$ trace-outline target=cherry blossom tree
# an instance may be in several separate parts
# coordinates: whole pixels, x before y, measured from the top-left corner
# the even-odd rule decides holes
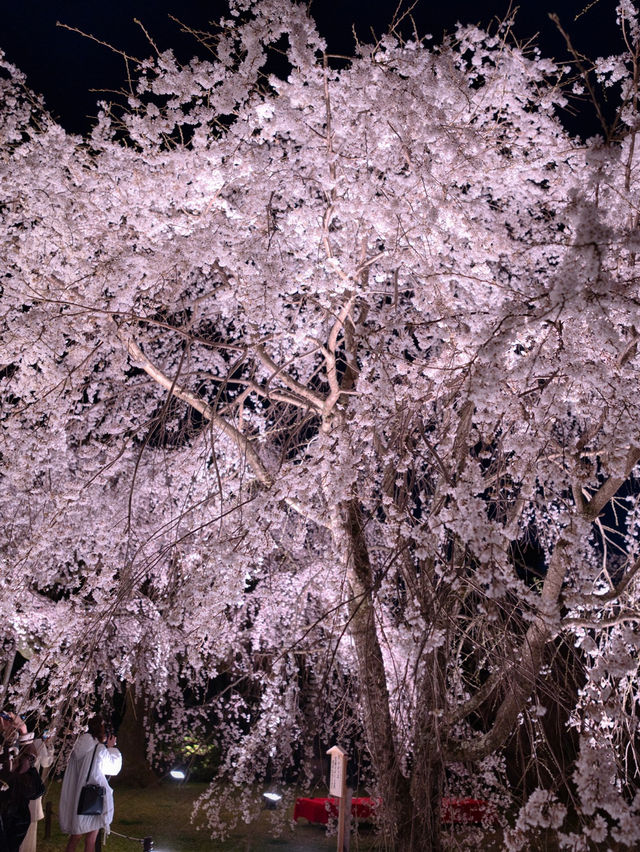
[[[543,747],[544,719],[559,703],[553,660],[572,657],[581,672],[566,715],[580,742],[571,778],[544,771],[505,834],[509,849],[526,848],[538,831],[554,830],[572,850],[611,838],[632,848],[638,841],[638,624],[640,405],[638,394],[637,16],[629,0],[618,5],[624,52],[596,62],[591,78],[620,100],[609,138],[572,139],[557,116],[572,84],[568,70],[511,44],[509,21],[492,34],[466,26],[439,46],[390,34],[347,61],[332,59],[306,10],[282,0],[237,1],[216,35],[198,37],[212,57],[180,65],[169,51],[139,64],[123,109],[105,105],[89,138],[72,137],[51,119],[16,69],[3,62],[0,173],[1,334],[2,622],[6,648],[28,645],[34,651],[13,689],[20,706],[59,717],[131,683],[149,699],[151,745],[190,726],[214,725],[222,756],[219,777],[199,804],[217,835],[229,796],[241,795],[246,820],[260,806],[252,782],[307,771],[318,748],[341,738],[365,753],[382,836],[393,849],[441,849],[441,799],[445,793],[482,793],[501,819],[517,798],[507,782],[503,748],[524,727],[533,759]],[[266,74],[273,48],[286,56],[288,74]],[[566,830],[567,797],[583,828]]]

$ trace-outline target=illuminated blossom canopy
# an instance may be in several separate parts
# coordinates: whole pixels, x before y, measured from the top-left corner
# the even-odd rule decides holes
[[[591,77],[620,102],[613,133],[584,142],[569,136],[557,115],[573,85],[569,70],[510,44],[507,24],[492,34],[466,26],[439,46],[389,35],[347,61],[326,60],[323,41],[305,10],[284,0],[238,0],[209,42],[211,58],[180,65],[169,51],[140,65],[124,108],[105,106],[87,139],[65,133],[6,61],[0,81],[0,335],[1,618],[5,646],[31,649],[13,689],[16,704],[60,719],[132,683],[146,699],[152,751],[188,724],[213,736],[221,754],[220,774],[201,803],[213,834],[224,832],[221,811],[239,794],[247,820],[261,806],[253,781],[310,773],[314,757],[338,740],[364,760],[362,783],[381,796],[380,829],[394,849],[440,849],[440,796],[481,795],[506,819],[506,848],[534,848],[541,831],[556,831],[567,849],[605,838],[638,848],[637,748],[640,401],[638,386],[637,18],[629,0],[618,6],[624,53],[597,61]],[[537,783],[508,776],[504,755],[518,737],[538,762]],[[548,742],[550,716],[572,732],[576,748],[561,766]],[[266,74],[274,47],[286,56],[287,73]],[[578,820],[567,820],[567,789]]]

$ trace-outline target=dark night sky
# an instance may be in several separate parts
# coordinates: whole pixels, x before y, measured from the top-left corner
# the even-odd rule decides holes
[[[205,29],[208,21],[217,20],[225,10],[222,0],[109,0],[103,3],[87,0],[0,0],[0,46],[11,61],[27,73],[30,86],[44,95],[49,108],[68,130],[81,132],[89,126],[88,116],[95,115],[98,95],[90,89],[119,89],[124,81],[124,63],[119,56],[79,35],[55,26],[57,20],[87,32],[139,58],[150,56],[151,48],[133,18],[140,18],[160,49],[173,47],[180,59],[185,60],[198,51],[195,42],[180,33],[177,26],[168,19],[169,12],[195,28]],[[565,28],[570,31],[576,47],[591,57],[616,52],[620,43],[615,23],[616,0],[520,0],[515,32],[523,40],[540,33],[538,41],[545,54],[561,59],[567,58],[563,41],[548,18],[550,10],[558,13]],[[364,41],[372,26],[378,35],[385,31],[397,5],[397,0],[313,0],[312,11],[332,53],[350,53],[353,47],[352,24]],[[489,24],[496,16],[503,16],[509,5],[508,0],[419,0],[413,13],[420,32],[431,33],[438,42],[444,31],[451,31],[457,22]]]

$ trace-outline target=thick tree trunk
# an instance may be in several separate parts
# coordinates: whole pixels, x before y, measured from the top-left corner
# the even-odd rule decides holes
[[[442,852],[442,798],[445,775],[445,767],[439,745],[437,732],[431,722],[426,719],[431,710],[431,706],[424,706],[423,723],[416,738],[410,787],[410,807],[398,837],[397,849],[406,852]]]
[[[349,607],[351,636],[355,644],[364,710],[365,731],[369,753],[376,773],[382,803],[380,824],[387,844],[396,852],[442,852],[441,811],[445,772],[437,709],[443,707],[444,681],[446,662],[437,651],[431,655],[431,663],[422,685],[415,728],[413,761],[410,779],[403,775],[395,742],[384,663],[377,631],[373,595],[374,582],[364,532],[362,515],[356,499],[341,507],[340,515],[347,546],[347,574],[352,595]]]
[[[432,753],[428,755],[420,755],[420,764],[415,767],[411,785],[411,799],[407,814],[408,818],[400,827],[395,847],[400,852],[442,852],[442,834],[441,811],[442,793],[444,782],[444,765],[437,754]]]
[[[413,750],[410,781],[410,801],[405,820],[401,825],[396,848],[408,852],[442,852],[442,800],[445,778],[445,770],[440,727],[445,698],[446,654],[441,650],[434,650],[426,655],[422,669],[422,680],[417,686],[419,692],[416,704],[413,732]]]
[[[151,768],[146,756],[146,734],[143,723],[144,717],[144,701],[143,697],[135,695],[133,687],[128,686],[125,697],[125,712],[117,734],[117,746],[123,755],[123,763],[121,771],[117,777],[118,784],[142,787],[156,786],[160,783],[158,778]]]
[[[398,838],[403,832],[403,825],[409,818],[410,793],[408,781],[402,774],[396,750],[383,657],[377,633],[372,591],[373,581],[359,505],[355,499],[339,508],[336,513],[334,531],[339,543],[346,548],[346,569],[350,589],[349,610],[349,633],[355,643],[367,746],[376,776],[382,805],[379,811],[379,823],[386,840],[395,850]]]

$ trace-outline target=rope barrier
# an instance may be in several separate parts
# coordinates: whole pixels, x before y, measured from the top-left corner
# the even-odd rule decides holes
[[[143,852],[152,852],[153,848],[152,837],[139,838],[126,835],[113,830],[111,830],[110,833],[116,836],[129,840],[142,843],[143,845]]]
[[[129,840],[140,842],[145,842],[143,841],[147,838],[137,838],[122,834],[111,829],[109,833]]]

